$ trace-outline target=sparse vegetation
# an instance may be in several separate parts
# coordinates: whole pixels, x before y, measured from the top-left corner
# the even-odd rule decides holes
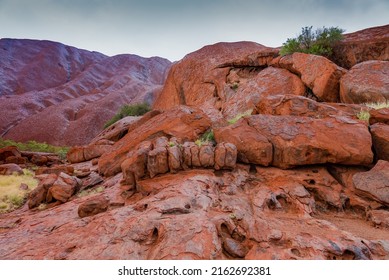
[[[363,104],[370,108],[378,110],[378,109],[389,108],[389,102],[388,100],[383,102],[377,102],[367,103]]]
[[[215,142],[214,135],[214,133],[212,129],[210,129],[206,131],[200,138],[195,141],[195,144],[200,147],[205,144]]]
[[[107,122],[105,123],[104,128],[106,128],[123,118],[129,116],[139,116],[143,115],[151,110],[150,106],[146,103],[138,103],[140,104],[126,105],[122,106],[117,114],[113,117]]]
[[[362,110],[357,114],[357,118],[364,121],[369,121],[370,117],[370,115],[369,111],[363,110]]]
[[[235,116],[233,119],[228,120],[229,125],[230,124],[234,124],[240,119],[243,117],[251,115],[253,110],[251,109],[249,110],[248,110]]]
[[[23,205],[30,191],[37,186],[38,182],[34,177],[34,173],[30,170],[24,169],[24,174],[20,175],[0,175],[0,213],[9,212],[18,208]],[[21,190],[20,187],[21,183],[28,185],[28,190]]]
[[[308,27],[303,27],[300,34],[295,38],[288,38],[281,48],[280,54],[283,55],[291,54],[297,52],[307,53],[312,54],[320,55],[328,57],[332,54],[333,50],[332,50],[334,43],[342,39],[344,30],[338,27],[326,27],[320,28],[315,31],[312,30],[312,26]]]
[[[235,83],[231,84],[230,88],[234,90],[237,90],[239,86],[239,83],[237,82],[233,82]]]
[[[53,153],[58,154],[61,159],[65,159],[67,153],[69,149],[69,147],[67,147],[53,146],[46,143],[42,143],[34,141],[29,141],[24,143],[20,142],[17,142],[12,140],[0,138],[0,148],[6,147],[9,146],[15,146],[21,151],[42,152]]]

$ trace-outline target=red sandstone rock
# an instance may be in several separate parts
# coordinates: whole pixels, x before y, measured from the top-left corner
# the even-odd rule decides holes
[[[123,174],[123,183],[130,186],[131,188],[136,187],[136,182],[147,174],[147,169],[148,155],[152,148],[152,143],[149,141],[145,141],[140,143],[138,147],[133,151],[131,151],[121,165],[121,169]]]
[[[389,230],[389,211],[385,210],[372,210],[368,212],[367,219],[371,221],[375,227],[379,227],[388,228]]]
[[[246,118],[249,126],[255,129],[262,137],[266,137],[272,143],[274,151],[272,165],[283,168],[287,168],[302,165],[324,163],[338,163],[354,165],[367,165],[371,163],[373,159],[373,154],[371,150],[371,136],[366,126],[360,122],[344,117],[340,117],[321,119],[315,119],[303,117],[287,116],[254,115]],[[348,141],[339,142],[335,139],[348,139]],[[245,145],[247,140],[243,139],[243,145]],[[240,125],[239,121],[236,125]]]
[[[349,104],[330,103],[318,102],[302,96],[288,95],[272,95],[270,96],[265,96],[261,97],[259,102],[256,107],[257,112],[261,114],[274,115],[286,115],[310,117],[311,118],[320,119],[328,117],[341,116],[347,116],[353,118],[357,118],[357,114],[362,110],[369,110],[364,106]]]
[[[242,119],[235,124],[229,126],[214,130],[215,139],[217,143],[226,142],[231,143],[235,145],[237,149],[238,153],[238,160],[239,160],[245,163],[252,163],[267,166],[272,162],[273,156],[273,149],[272,145],[268,140],[268,139],[259,133],[254,128],[249,125],[246,119]]]
[[[7,163],[12,163],[20,165],[25,164],[27,163],[27,159],[25,157],[17,156],[10,156],[4,161]]]
[[[353,177],[353,181],[355,188],[362,194],[360,195],[365,195],[377,201],[386,205],[389,205],[389,162],[387,161],[379,160],[372,170],[369,171],[355,174]]]
[[[333,54],[331,58],[336,64],[349,70],[353,66],[364,61],[375,60],[389,60],[389,25],[385,25],[383,26],[374,27],[351,33],[345,34],[343,39],[333,47]]]
[[[97,196],[99,197],[94,197],[90,198],[78,206],[78,216],[81,218],[91,216],[107,211],[107,210],[109,206],[109,200],[104,196]]]
[[[47,193],[49,188],[54,184],[58,177],[58,175],[54,174],[50,174],[46,175],[40,175],[40,181],[37,187],[30,192],[29,196],[28,205],[29,209],[31,209],[37,207],[42,203],[46,202]]]
[[[294,53],[294,54],[281,57],[274,60],[273,65],[275,66],[284,68],[300,76],[304,84],[311,89],[313,93],[320,101],[333,102],[339,101],[339,80],[346,72],[346,71],[329,60],[321,56],[301,53]]]
[[[370,125],[374,124],[375,123],[381,123],[388,124],[389,126],[389,108],[384,108],[382,109],[374,110],[374,109],[369,111],[370,115],[369,121]]]
[[[384,102],[389,99],[389,61],[366,61],[352,67],[348,73],[342,77],[340,85],[340,95],[342,103],[355,103],[357,104],[371,102],[375,103]]]
[[[126,154],[144,140],[159,136],[159,134],[163,134],[171,136],[175,136],[184,140],[194,140],[209,128],[210,124],[209,120],[200,110],[183,106],[181,106],[165,112],[156,116],[133,130],[114,145],[111,153],[102,155],[99,161],[99,172],[107,176],[113,175],[120,172],[120,164],[124,161]]]
[[[59,166],[45,167],[39,167],[35,172],[36,175],[47,174],[56,174],[58,175],[63,172],[69,175],[73,175],[74,171],[74,167],[73,166],[65,165],[57,165]]]
[[[147,165],[147,169],[149,172],[151,178],[152,178],[159,174],[163,174],[168,172],[169,171],[168,158],[167,148],[163,147],[157,147],[149,152],[148,154]]]
[[[200,149],[199,150],[199,158],[201,166],[205,168],[209,167],[213,167],[215,162],[214,157],[215,159],[215,153],[214,148],[212,144],[204,143],[206,144],[201,145]]]
[[[60,202],[64,203],[68,201],[71,196],[75,193],[82,183],[75,177],[70,176],[64,173],[60,173],[57,178],[55,182],[53,184],[48,190],[46,198],[46,202],[50,203],[54,200],[60,201]]]
[[[223,143],[218,143],[215,148],[215,168],[216,170],[225,169],[234,169],[236,165],[237,157],[237,149],[235,145],[231,143],[225,143],[221,142]]]
[[[170,171],[170,172],[175,173],[182,169],[182,164],[183,160],[182,151],[178,144],[174,144],[174,146],[170,146],[167,148],[168,154],[168,163]]]
[[[187,55],[184,59],[173,65],[169,73],[167,80],[161,93],[155,103],[153,108],[160,109],[168,109],[180,104],[185,105],[201,107],[213,121],[218,122],[222,116],[218,110],[226,109],[229,111],[223,112],[227,119],[233,118],[236,114],[246,111],[249,107],[253,108],[251,101],[253,93],[251,89],[255,89],[256,92],[265,92],[266,89],[274,87],[283,90],[287,85],[290,90],[294,85],[297,92],[298,78],[282,71],[275,69],[266,71],[268,76],[272,76],[272,82],[262,79],[265,86],[261,90],[260,77],[256,78],[274,57],[278,54],[278,50],[272,48],[268,48],[252,42],[239,42],[235,43],[220,43],[213,45],[207,46],[199,50]],[[241,96],[241,101],[239,104],[234,102],[239,99]],[[226,103],[230,104],[227,106],[223,105]],[[280,83],[276,80],[280,78]],[[243,92],[246,87],[247,91]]]
[[[377,158],[382,160],[389,161],[389,125],[379,123],[375,123],[377,124],[373,124],[370,128],[370,130],[372,137],[374,150],[375,150]]]

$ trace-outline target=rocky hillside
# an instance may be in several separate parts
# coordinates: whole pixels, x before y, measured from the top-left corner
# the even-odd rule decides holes
[[[141,117],[130,117],[119,121],[96,136],[89,144],[71,148],[63,165],[48,158],[35,163],[41,165],[37,172],[40,183],[30,194],[26,204],[19,210],[0,216],[0,259],[324,259],[389,259],[389,61],[380,54],[365,53],[348,69],[323,57],[301,53],[280,57],[277,50],[250,42],[238,42],[210,45],[188,55],[171,67],[163,88],[154,105],[154,110]],[[358,41],[359,50],[370,50],[362,43],[381,42],[388,50],[389,25],[375,29],[363,31],[365,41]],[[27,165],[34,161],[32,157],[8,148],[0,152],[0,160],[7,164],[22,162]]]
[[[145,101],[151,103],[164,81],[170,64],[168,60],[156,57],[148,59],[133,55],[120,55],[112,57],[108,57],[99,53],[81,50],[54,42],[27,40],[0,39],[0,109],[2,113],[0,117],[0,136],[19,141],[34,140],[59,145],[67,145],[86,144],[100,132],[105,122],[111,118],[123,104],[141,102]]]

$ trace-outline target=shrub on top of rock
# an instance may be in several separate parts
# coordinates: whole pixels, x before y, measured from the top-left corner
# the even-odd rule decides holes
[[[312,30],[312,26],[307,27],[303,27],[300,34],[295,38],[288,38],[286,42],[283,45],[280,52],[281,55],[291,54],[297,52],[320,55],[328,57],[332,54],[332,48],[334,44],[342,39],[342,34],[344,30],[338,27],[328,27],[319,28],[314,31]]]
[[[143,115],[151,110],[150,106],[145,102],[143,103],[136,104],[130,105],[125,105],[121,107],[118,113],[107,122],[105,123],[104,128],[106,128],[123,118],[129,116],[139,116]]]

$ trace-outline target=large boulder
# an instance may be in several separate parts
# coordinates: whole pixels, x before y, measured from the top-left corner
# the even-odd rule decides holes
[[[109,206],[109,199],[108,199],[104,196],[100,196],[96,197],[92,197],[88,199],[79,205],[78,210],[78,216],[81,218],[91,216],[107,211],[107,210]]]
[[[226,142],[231,143],[235,145],[237,149],[237,156],[239,161],[246,163],[252,163],[267,166],[272,162],[273,156],[273,147],[266,137],[262,135],[254,128],[250,126],[245,118],[232,125],[214,130],[215,139],[217,143]]]
[[[67,154],[67,160],[72,163],[77,163],[91,160],[92,159],[100,157],[102,154],[107,153],[111,151],[113,142],[103,139],[98,142],[90,144],[91,145],[81,146],[83,147],[78,146],[72,147]],[[104,140],[106,141],[101,141]]]
[[[370,110],[370,114],[369,123],[371,125],[375,123],[381,123],[388,124],[389,126],[389,108],[381,108],[383,109]]]
[[[373,154],[371,150],[372,141],[371,136],[366,125],[361,122],[350,119],[346,117],[339,117],[320,119],[314,119],[305,117],[289,116],[254,115],[245,118],[247,119],[237,123],[238,126],[246,120],[248,125],[256,130],[259,135],[268,139],[273,144],[273,158],[272,165],[282,168],[289,168],[295,166],[324,163],[337,163],[355,165],[366,165],[371,163],[373,159]],[[245,138],[245,134],[241,134],[242,144],[243,146],[251,141]],[[348,140],[339,142],[338,139],[346,139]]]
[[[209,118],[204,115],[199,109],[191,108],[184,106],[180,106],[160,114],[149,120],[142,125],[137,127],[112,146],[113,147],[112,151],[101,156],[98,164],[99,172],[106,176],[110,176],[120,172],[121,170],[120,165],[126,158],[127,153],[132,150],[141,142],[147,139],[152,139],[162,135],[174,136],[183,140],[195,140],[208,129],[211,124]]]
[[[147,169],[151,178],[152,178],[159,174],[163,174],[169,172],[168,155],[167,148],[165,147],[157,147],[149,152],[148,154],[147,165]]]
[[[280,57],[275,59],[272,64],[275,66],[284,68],[300,76],[303,83],[312,90],[313,94],[321,101],[331,102],[335,102],[339,101],[339,79],[347,72],[345,70],[324,57],[315,55],[300,53],[293,53],[295,54]]]
[[[47,193],[49,189],[54,183],[57,180],[58,176],[57,174],[50,174],[46,175],[40,175],[40,180],[38,186],[30,192],[28,201],[28,205],[29,209],[31,209],[37,207],[42,203],[46,202]]]
[[[55,200],[63,203],[67,202],[70,198],[78,189],[81,185],[81,181],[77,178],[69,175],[65,173],[60,173],[57,178],[55,182],[53,184],[48,190],[46,198],[46,202],[50,203],[51,202]]]
[[[387,161],[379,160],[375,166],[370,171],[358,173],[353,176],[353,182],[355,187],[361,194],[361,196],[367,196],[367,197],[389,206],[389,162]]]
[[[366,61],[352,67],[348,73],[342,77],[340,84],[340,95],[342,103],[354,103],[358,104],[371,102],[376,103],[384,102],[389,100],[389,61]]]
[[[261,72],[278,53],[278,49],[270,48],[251,42],[237,42],[235,43],[222,43],[206,46],[186,56],[180,61],[172,66],[163,89],[155,103],[153,108],[165,110],[181,104],[200,107],[208,114],[213,121],[217,121],[223,116],[228,119],[232,118],[238,113],[246,111],[248,107],[253,108],[252,100],[254,95],[273,88],[291,92],[295,86],[295,91],[303,91],[304,87],[297,77],[276,69],[268,70],[263,75]],[[239,103],[234,102],[240,99]],[[266,79],[271,76],[270,80]]]
[[[234,169],[236,165],[237,157],[237,149],[235,145],[231,143],[225,143],[221,142],[223,143],[218,143],[215,148],[215,168],[216,170],[225,169]]]
[[[377,158],[380,159],[384,160],[389,161],[389,125],[379,123],[375,123],[377,124],[373,124],[370,128],[370,130],[372,137],[374,150],[375,150]]]

